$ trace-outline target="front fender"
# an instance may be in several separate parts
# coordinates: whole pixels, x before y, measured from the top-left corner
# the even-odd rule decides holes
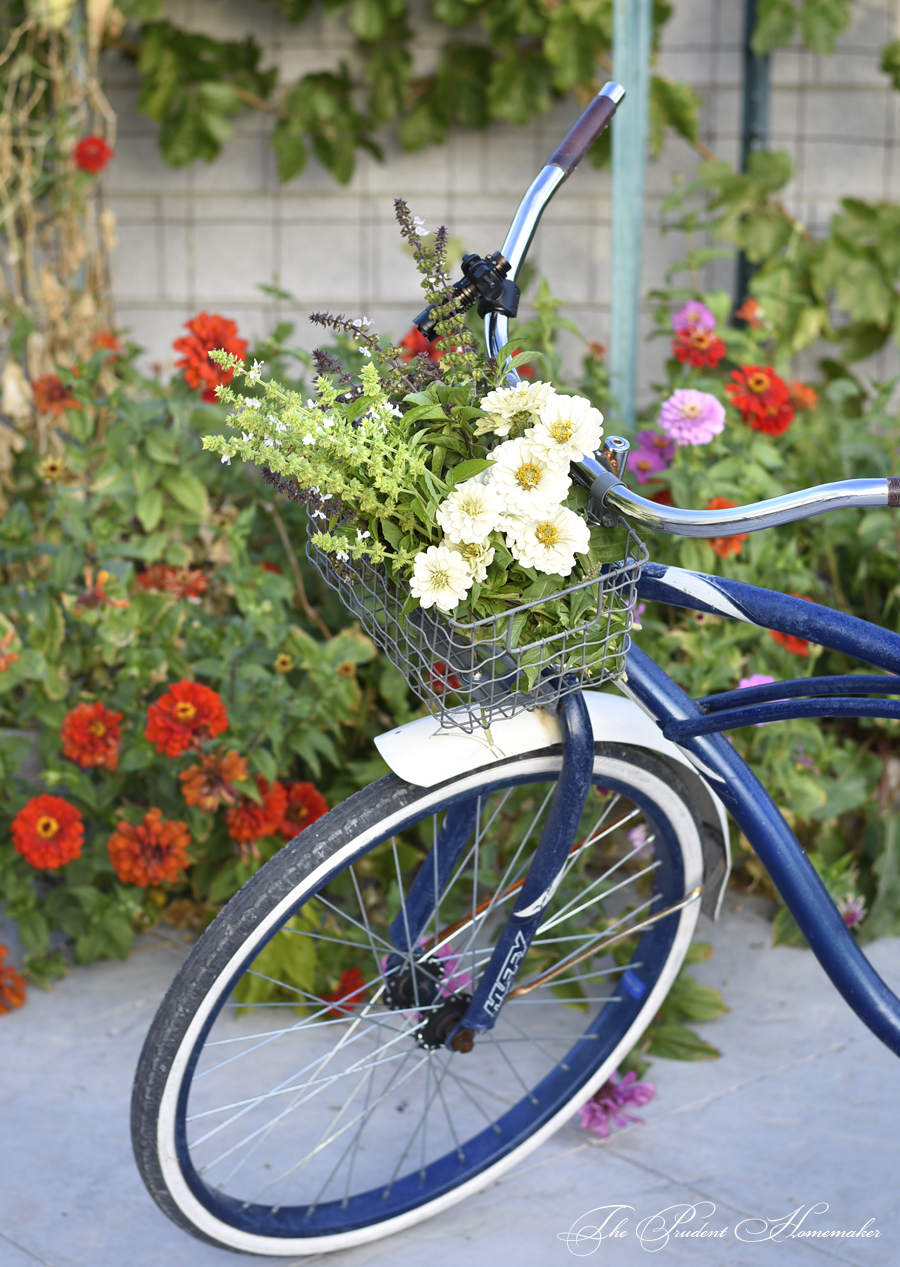
[[[548,748],[561,742],[558,718],[541,708],[494,722],[488,732],[480,730],[470,734],[456,727],[443,728],[435,717],[423,717],[375,738],[376,748],[394,773],[415,786],[427,787],[522,753]],[[678,746],[663,737],[655,722],[628,698],[587,690],[584,695],[596,741],[631,745],[651,751],[661,757],[686,784],[703,827],[704,891],[701,908],[711,918],[717,918],[730,870],[729,832],[725,808],[703,777]]]

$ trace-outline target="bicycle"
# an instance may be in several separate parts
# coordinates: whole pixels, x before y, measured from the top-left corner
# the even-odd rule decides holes
[[[375,742],[393,772],[329,812],[278,853],[233,899],[198,941],[157,1013],[138,1065],[131,1112],[135,1156],[148,1189],[165,1213],[193,1236],[233,1250],[287,1257],[349,1247],[407,1228],[486,1186],[552,1134],[607,1080],[656,1014],[684,958],[700,912],[717,915],[729,873],[727,809],[749,840],[836,988],[879,1039],[900,1055],[900,1003],[871,968],[802,849],[765,790],[723,735],[729,728],[802,717],[900,717],[900,702],[860,697],[899,694],[900,637],[852,617],[773,591],[646,561],[646,550],[631,536],[625,560],[601,579],[629,614],[638,598],[741,620],[843,651],[885,673],[783,681],[693,700],[625,637],[609,675],[622,694],[585,690],[579,674],[548,666],[526,708],[510,695],[503,651],[459,667],[447,642],[433,641],[432,699],[464,676],[484,723],[480,730],[421,717]],[[620,515],[636,527],[703,537],[749,532],[849,506],[900,506],[900,478],[845,481],[743,507],[712,511],[678,510],[645,500],[622,482],[629,444],[608,436],[598,457],[573,464],[598,518]],[[545,206],[609,121],[624,92],[612,83],[597,96],[529,187],[501,251],[481,270],[487,346],[495,356],[507,344],[513,284]],[[306,940],[325,940],[351,959],[358,978],[339,998],[286,986],[291,998],[262,1014],[234,999],[234,988],[247,971],[265,974],[261,956],[275,937],[287,937],[301,959]],[[368,863],[377,851],[392,862],[397,887],[373,904]],[[366,615],[353,570],[328,578]],[[426,855],[412,871],[401,861],[410,838]],[[399,658],[398,640],[382,637],[383,649]],[[459,286],[477,292],[471,268]]]

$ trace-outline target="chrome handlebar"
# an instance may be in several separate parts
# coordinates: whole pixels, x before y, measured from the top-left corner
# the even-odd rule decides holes
[[[710,537],[752,532],[809,518],[834,510],[873,507],[900,507],[900,477],[836,481],[752,504],[719,510],[690,510],[660,505],[630,490],[609,467],[609,462],[586,458],[574,465],[577,479],[591,490],[594,501],[627,517],[632,523],[653,531],[689,537]],[[533,180],[520,203],[500,252],[510,263],[509,277],[515,281],[547,204],[582,156],[583,150],[559,159],[565,141]],[[491,312],[485,318],[485,337],[489,355],[495,357],[509,341],[509,317]],[[592,105],[616,107],[625,95],[620,85],[610,82],[605,85]],[[512,368],[507,375],[510,382],[518,382],[521,376]]]

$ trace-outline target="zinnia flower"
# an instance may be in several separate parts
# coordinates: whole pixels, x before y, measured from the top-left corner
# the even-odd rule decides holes
[[[117,360],[122,349],[119,339],[110,331],[103,331],[93,334],[91,341],[91,346],[96,350],[110,351],[115,354],[106,359],[110,362]]]
[[[862,922],[866,914],[866,907],[865,898],[860,895],[853,895],[849,893],[837,901],[838,910],[846,926],[852,927]]]
[[[83,769],[101,767],[111,772],[117,770],[121,745],[120,723],[124,714],[109,710],[100,702],[78,704],[66,714],[61,730],[61,738],[63,742],[63,756],[76,763]]]
[[[445,661],[437,659],[431,667],[431,671],[429,675],[429,684],[432,691],[436,694],[443,694],[445,690],[456,691],[460,689],[461,685],[460,679],[450,671]]]
[[[538,421],[541,408],[554,394],[555,388],[540,381],[531,383],[521,381],[511,387],[499,388],[489,393],[478,402],[488,416],[479,421],[475,434],[480,435],[490,432],[502,436],[516,436]]]
[[[794,420],[794,407],[789,403],[789,386],[769,367],[743,366],[738,370],[732,371],[731,377],[733,382],[726,384],[725,390],[746,424],[769,435],[777,436],[784,433]]]
[[[707,444],[724,429],[725,407],[711,394],[691,389],[678,389],[662,404],[658,425],[680,446]]]
[[[759,328],[762,324],[761,318],[762,310],[757,300],[751,297],[746,299],[737,309],[734,314],[737,319],[743,321],[752,328]]]
[[[698,300],[691,300],[682,306],[677,312],[673,314],[671,320],[673,329],[677,332],[690,328],[697,328],[709,331],[716,329],[717,322],[715,317],[708,307]]]
[[[190,766],[179,773],[184,799],[189,806],[195,806],[205,813],[214,813],[221,803],[233,807],[242,795],[234,785],[249,779],[249,768],[246,760],[235,751],[231,750],[223,753],[200,754],[198,763]]]
[[[526,518],[540,516],[563,501],[571,484],[566,469],[549,463],[535,451],[529,440],[521,438],[505,441],[490,452],[495,465],[490,469],[490,479],[504,500],[507,516]]]
[[[629,1122],[643,1122],[642,1118],[627,1111],[631,1107],[641,1107],[652,1099],[656,1092],[655,1084],[638,1082],[635,1071],[629,1071],[621,1078],[615,1073],[578,1111],[583,1129],[590,1130],[607,1139],[610,1133],[610,1122],[619,1127],[624,1127]]]
[[[291,840],[328,811],[327,801],[314,784],[307,782],[296,782],[285,785],[287,805],[279,830],[285,840]]]
[[[208,584],[206,576],[199,569],[177,568],[160,563],[154,563],[136,576],[136,586],[145,592],[164,593],[198,603]]]
[[[550,575],[569,576],[574,566],[576,553],[587,553],[590,543],[590,531],[586,522],[578,515],[565,507],[552,507],[544,517],[517,521],[505,538],[512,554],[522,565]]]
[[[215,737],[227,729],[229,724],[227,713],[220,696],[210,688],[195,682],[181,681],[174,685],[149,708],[144,737],[156,747],[157,753],[164,753],[172,759],[189,750],[198,748],[202,743]]]
[[[744,532],[730,536],[716,537],[709,539],[709,544],[717,556],[724,559],[732,555],[741,554],[743,541],[750,535]],[[738,504],[723,497],[715,497],[708,502],[708,509],[713,510],[732,508]]]
[[[101,136],[89,135],[80,140],[73,149],[72,154],[76,167],[92,175],[96,175],[107,167],[114,155],[114,151]]]
[[[256,785],[262,799],[261,803],[245,795],[241,797],[240,802],[226,813],[226,823],[229,836],[241,846],[241,856],[246,861],[250,852],[258,856],[255,844],[259,839],[279,833],[288,808],[287,794],[282,784],[276,779],[270,786],[266,779],[257,774]]]
[[[64,385],[57,374],[46,374],[35,378],[32,385],[35,409],[40,414],[51,413],[58,416],[70,409],[81,410],[83,406],[72,396],[70,388]]]
[[[217,400],[215,388],[220,385],[227,385],[233,379],[233,370],[225,370],[208,358],[209,351],[222,349],[243,361],[246,357],[247,341],[237,337],[237,323],[220,315],[203,312],[184,325],[191,333],[187,336],[182,336],[173,342],[173,350],[183,354],[182,359],[176,362],[176,368],[184,369],[184,379],[189,388],[203,388],[202,400],[207,401]]]
[[[637,483],[644,484],[653,475],[667,468],[675,455],[675,445],[672,439],[655,431],[645,430],[637,433],[635,446],[630,456],[628,469],[634,472]]]
[[[471,580],[480,583],[484,582],[487,577],[487,571],[495,556],[495,550],[486,539],[482,542],[464,543],[449,543],[449,548],[461,555],[467,566]]]
[[[24,977],[13,967],[4,963],[8,950],[7,945],[0,945],[0,1015],[22,1006],[26,1000],[27,983]]]
[[[16,635],[14,629],[9,629],[0,640],[0,673],[6,672],[9,668],[19,660],[19,655],[8,650],[16,639]]]
[[[435,362],[445,355],[445,350],[439,347],[437,343],[426,339],[417,327],[413,326],[400,342],[399,346],[404,349],[401,358],[404,362],[409,363],[418,355],[426,354],[430,363]]]
[[[694,368],[714,368],[725,355],[727,350],[723,341],[710,330],[699,327],[689,327],[677,332],[672,344],[674,356],[682,364],[686,362]]]
[[[11,833],[15,848],[33,868],[53,870],[65,865],[81,856],[84,834],[83,819],[79,810],[60,797],[43,794],[30,799],[11,822]]]
[[[809,642],[796,636],[769,629],[770,636],[780,645],[793,654],[804,657],[808,657],[809,651]],[[801,598],[809,602],[815,601],[808,596],[792,594],[793,597]]]
[[[80,615],[85,611],[107,606],[116,609],[122,609],[129,606],[129,599],[116,600],[109,597],[106,590],[108,584],[116,579],[107,571],[101,568],[97,571],[95,583],[93,569],[89,566],[85,566],[84,571],[85,590],[78,597],[73,610],[73,615]]]
[[[756,673],[739,680],[738,689],[744,689],[769,684],[775,681],[775,678],[769,675]],[[774,723],[762,722],[753,723],[758,728]]]
[[[555,394],[541,406],[538,423],[528,433],[528,442],[532,450],[549,464],[564,468],[568,467],[569,462],[594,453],[599,446],[603,431],[603,415],[583,397]]]
[[[106,844],[109,856],[118,877],[122,882],[140,887],[157,886],[164,882],[174,883],[177,879],[179,871],[187,866],[189,861],[187,851],[191,838],[185,823],[179,820],[164,820],[160,809],[154,806],[144,817],[140,825],[134,826],[124,821],[119,822]]]
[[[457,486],[437,509],[435,516],[437,522],[450,542],[473,544],[482,542],[498,527],[504,508],[504,500],[490,483],[483,484],[475,480],[469,480]]]
[[[818,395],[812,387],[800,381],[794,380],[789,383],[789,400],[795,411],[814,409],[818,402]]]
[[[461,555],[448,546],[432,546],[416,555],[413,564],[413,573],[410,583],[410,591],[413,597],[418,598],[423,609],[434,606],[443,611],[451,611],[464,600],[472,584],[472,579],[467,564]]]
[[[362,996],[366,988],[365,979],[360,969],[355,966],[341,972],[337,989],[333,992],[321,996],[322,1001],[341,1005],[325,1009],[324,1016],[337,1017],[348,1015],[364,1001]]]

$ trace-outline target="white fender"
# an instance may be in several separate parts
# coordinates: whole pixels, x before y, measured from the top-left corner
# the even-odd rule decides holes
[[[469,733],[457,727],[441,727],[438,718],[422,717],[375,738],[376,747],[390,769],[405,781],[416,786],[431,787],[450,778],[523,753],[549,747],[561,741],[558,718],[542,709],[520,712],[513,718],[494,721],[489,731],[479,730]],[[730,868],[729,832],[725,808],[693,764],[677,745],[663,737],[656,723],[631,700],[605,692],[589,691],[583,692],[596,742],[620,743],[645,748],[676,764],[693,795],[702,821],[718,827],[724,844],[724,874],[715,876],[715,902],[702,904],[709,915],[717,915]]]

